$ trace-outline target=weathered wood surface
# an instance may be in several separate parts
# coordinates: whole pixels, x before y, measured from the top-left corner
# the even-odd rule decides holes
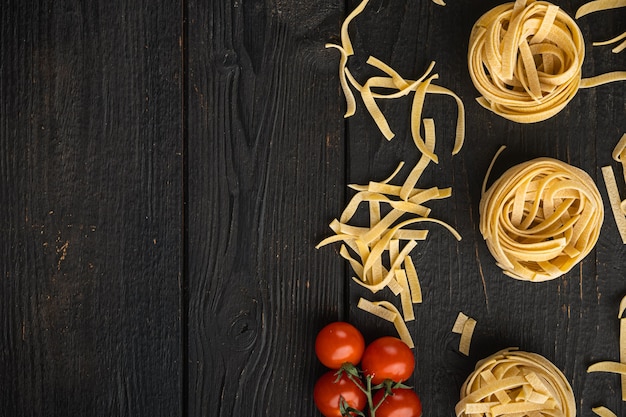
[[[100,2],[10,1],[1,5],[0,129],[0,323],[0,415],[8,417],[27,416],[178,416],[182,407],[181,293],[182,249],[182,191],[181,7],[171,2]]]
[[[380,105],[398,136],[386,142],[360,103],[354,117],[343,120],[345,105],[337,77],[338,52],[323,45],[338,40],[340,22],[358,3],[329,0],[298,1],[200,0],[121,2],[49,2],[40,0],[1,5],[0,120],[0,232],[0,320],[0,416],[315,416],[312,387],[323,371],[312,351],[315,334],[324,324],[340,318],[360,326],[367,339],[394,333],[393,327],[355,309],[359,296],[398,301],[387,292],[371,295],[350,281],[351,272],[334,245],[317,250],[313,246],[331,232],[327,224],[340,213],[351,194],[346,185],[385,178],[399,161],[414,162],[419,156],[410,140],[408,99]],[[457,112],[452,98],[428,96],[423,114],[436,120],[440,164],[429,166],[419,185],[453,187],[453,197],[432,203],[432,215],[450,223],[464,236],[459,243],[444,229],[432,227],[430,237],[412,252],[422,282],[424,299],[409,327],[416,341],[417,368],[412,382],[424,401],[424,416],[453,415],[459,387],[478,360],[500,348],[514,346],[546,356],[562,369],[574,387],[579,415],[591,415],[590,407],[602,404],[622,415],[617,376],[585,373],[589,363],[619,359],[617,306],[625,293],[623,247],[609,210],[595,251],[565,277],[543,284],[520,283],[501,274],[478,232],[480,186],[491,157],[501,144],[509,146],[493,171],[494,178],[512,164],[539,156],[551,156],[583,168],[595,179],[609,209],[599,167],[612,163],[610,152],[626,128],[624,82],[582,91],[557,117],[532,125],[518,125],[480,108],[466,68],[467,42],[473,21],[499,2],[450,0],[444,8],[426,0],[373,0],[351,27],[356,52],[350,64],[357,76],[368,76],[367,56],[375,55],[409,78],[421,75],[431,60],[436,61],[437,83],[458,93],[466,104],[467,142],[458,156],[450,156]],[[591,48],[591,40],[604,40],[624,30],[624,10],[579,19],[587,44],[584,77],[625,68],[624,54],[611,54],[609,48]],[[469,359],[457,353],[458,336],[449,332],[459,310],[478,320]],[[585,1],[558,2],[571,15]]]

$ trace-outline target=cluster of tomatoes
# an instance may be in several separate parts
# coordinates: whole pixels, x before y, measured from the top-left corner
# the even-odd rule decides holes
[[[413,389],[403,384],[412,376],[415,366],[413,351],[403,341],[394,337],[381,337],[366,346],[361,332],[351,324],[344,322],[333,322],[323,328],[316,337],[315,350],[318,358],[329,370],[319,378],[314,388],[314,401],[319,411],[326,417],[358,416],[367,417],[420,417],[422,413],[421,401]]]

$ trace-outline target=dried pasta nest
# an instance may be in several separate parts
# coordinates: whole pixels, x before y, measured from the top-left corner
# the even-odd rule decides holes
[[[564,375],[555,365],[540,355],[508,348],[498,352],[477,363],[474,371],[467,379],[461,389],[460,400],[455,409],[457,417],[468,416],[476,417],[483,416],[531,416],[535,417],[546,416],[574,417],[576,413],[575,398],[571,387]]]
[[[484,186],[479,208],[480,216],[480,230],[492,255],[505,274],[514,278],[527,281],[544,281],[556,278],[566,273],[589,253],[597,242],[604,216],[604,210],[601,196],[594,182],[586,172],[556,159],[542,157],[509,168],[486,192]]]
[[[576,94],[581,83],[581,70],[585,51],[582,33],[574,20],[557,6],[546,1],[518,0],[514,3],[506,3],[496,7],[486,13],[475,23],[470,36],[468,55],[469,73],[476,88],[482,96],[477,100],[482,106],[507,119],[522,123],[538,122],[549,118],[561,111]]]

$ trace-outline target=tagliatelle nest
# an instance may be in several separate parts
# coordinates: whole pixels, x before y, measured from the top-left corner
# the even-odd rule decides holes
[[[575,399],[571,386],[561,371],[552,363],[540,355],[516,350],[510,348],[498,352],[477,363],[475,369],[462,386],[460,400],[455,409],[457,417],[502,416],[553,416],[574,417],[576,413]]]
[[[585,53],[585,46],[582,33],[575,21],[559,7],[546,1],[518,0],[513,3],[506,3],[496,7],[484,14],[475,24],[470,35],[468,55],[468,68],[473,83],[482,96],[477,99],[482,106],[507,119],[521,123],[531,123],[545,120],[557,114],[573,99],[579,88],[589,88],[602,84],[626,79],[626,72],[616,72],[583,79],[581,71]]]
[[[480,230],[490,251],[505,274],[517,279],[531,281],[543,281],[556,278],[567,272],[590,252],[597,242],[604,216],[604,210],[601,196],[594,182],[585,171],[555,159],[549,158],[539,158],[511,167],[486,191],[483,183],[483,193],[480,203]]]

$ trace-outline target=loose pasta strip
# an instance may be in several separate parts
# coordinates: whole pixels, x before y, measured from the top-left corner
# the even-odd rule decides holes
[[[426,93],[446,94],[451,95],[460,103],[460,98],[450,91],[442,87],[429,88],[430,82],[439,76],[435,74],[428,76],[434,65],[434,61],[422,77],[414,81],[406,80],[402,77],[389,65],[373,57],[369,57],[367,63],[385,73],[386,77],[377,76],[371,77],[362,84],[355,79],[348,67],[348,61],[350,56],[354,55],[354,50],[349,33],[349,24],[361,13],[365,10],[369,0],[364,0],[346,17],[341,27],[341,45],[328,43],[325,47],[338,49],[341,54],[339,65],[339,75],[341,87],[346,99],[346,112],[344,117],[349,117],[355,114],[356,108],[356,102],[350,83],[361,95],[363,103],[377,125],[383,136],[389,140],[395,136],[386,118],[378,106],[376,99],[394,99],[415,91],[414,103],[411,115],[413,139],[419,150],[432,160],[438,162],[435,154],[428,151],[421,136],[419,126],[421,122],[421,110]],[[464,115],[459,114],[457,121],[457,132],[453,154],[457,153],[461,148],[464,137]],[[376,93],[375,90],[381,88],[398,90],[394,93],[384,94]],[[433,0],[436,4],[445,5],[444,0]],[[463,111],[462,102],[459,106],[459,112]]]
[[[592,408],[593,412],[600,417],[617,417],[617,415],[609,409],[603,406],[602,406]]]
[[[575,21],[561,9],[547,1],[517,0],[493,8],[478,19],[471,32],[468,51],[468,66],[471,79],[481,95],[477,100],[483,107],[507,119],[521,123],[532,123],[545,120],[557,114],[572,100],[580,88],[587,88],[614,81],[626,80],[626,73],[618,72],[582,80],[582,69],[585,49],[582,33]]]
[[[360,297],[357,307],[382,319],[392,322],[401,340],[403,341],[411,348],[415,347],[413,340],[402,316],[397,308],[391,303],[387,301],[377,301],[373,302]]]
[[[622,7],[626,7],[626,0],[595,0],[587,3],[580,7],[575,14],[575,18],[577,19],[591,13]]]
[[[499,178],[482,195],[479,207],[480,219],[480,230],[497,264],[506,275],[517,279],[537,282],[557,278],[570,270],[592,250],[598,239],[604,215],[602,199],[591,177],[582,170],[552,158],[538,158],[510,168]]]
[[[616,43],[622,41],[622,42],[613,48],[612,51],[614,53],[619,53],[625,49],[626,49],[626,32],[623,33],[605,41],[597,41],[592,43],[593,46],[602,46],[611,45]]]
[[[467,316],[460,311],[451,331],[461,335],[459,346],[459,351],[463,354],[467,356],[469,355],[471,341],[475,327],[477,323],[475,319]]]
[[[539,416],[545,415],[552,416],[574,417],[576,413],[576,405],[574,395],[569,383],[561,371],[545,358],[537,354],[519,351],[512,348],[500,351],[478,362],[474,370],[462,385],[460,400],[455,407],[456,417],[483,417],[500,415]]]
[[[393,184],[403,167],[401,162],[394,172],[384,180],[363,185],[349,185],[357,192],[350,200],[339,218],[332,221],[329,228],[336,234],[323,239],[316,248],[341,241],[340,255],[349,262],[355,274],[354,281],[375,293],[385,288],[400,296],[405,319],[390,302],[369,303],[362,300],[358,306],[390,319],[390,315],[381,313],[381,307],[398,315],[392,319],[402,338],[412,346],[404,320],[414,319],[413,304],[422,301],[421,290],[415,269],[410,257],[411,250],[427,236],[428,231],[413,228],[419,223],[427,222],[440,224],[446,228],[460,241],[461,237],[448,223],[429,217],[431,209],[423,205],[431,200],[446,198],[451,195],[451,189],[440,188],[420,189],[415,186],[430,161],[439,162],[435,151],[435,136],[434,121],[430,119],[422,120],[422,108],[427,94],[442,94],[454,98],[458,107],[456,134],[452,154],[458,153],[463,145],[465,130],[465,111],[461,99],[450,90],[431,83],[439,77],[432,73],[435,63],[431,63],[423,75],[415,80],[405,79],[389,65],[374,57],[370,57],[366,62],[384,75],[370,77],[362,83],[356,80],[348,67],[349,59],[355,53],[349,32],[349,24],[367,8],[368,0],[364,0],[346,17],[341,27],[340,44],[327,44],[327,48],[335,48],[340,52],[339,71],[340,84],[346,98],[346,117],[352,116],[356,110],[355,90],[360,93],[363,103],[385,138],[391,139],[395,136],[393,130],[379,106],[377,100],[388,100],[414,94],[411,116],[411,127],[414,144],[423,155],[401,184]],[[353,225],[349,223],[363,205],[367,205],[369,226]],[[444,0],[433,0],[436,4],[445,5]],[[422,138],[422,125],[425,138]]]
[[[604,372],[620,374],[622,395],[622,401],[626,401],[626,318],[622,317],[626,308],[626,296],[621,299],[619,308],[618,317],[620,321],[620,336],[619,340],[620,362],[606,361],[595,363],[588,367],[587,372]]]
[[[611,166],[606,166],[601,168],[610,203],[611,208],[617,227],[619,233],[623,243],[626,244],[626,218],[622,209],[621,200],[614,173]]]
[[[404,261],[405,269],[410,290],[411,294],[411,300],[414,304],[422,302],[422,293],[421,286],[416,269],[413,262],[411,257],[407,256]]]

